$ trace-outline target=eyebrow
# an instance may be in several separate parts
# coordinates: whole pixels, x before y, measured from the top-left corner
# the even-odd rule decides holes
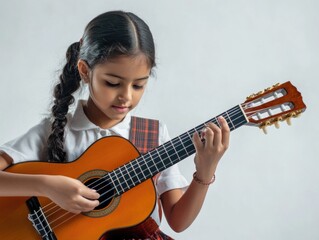
[[[124,80],[126,80],[126,78],[120,76],[112,73],[105,73],[105,75],[118,78]],[[145,80],[149,78],[149,75],[147,76],[135,79],[134,78],[134,82],[136,80]]]

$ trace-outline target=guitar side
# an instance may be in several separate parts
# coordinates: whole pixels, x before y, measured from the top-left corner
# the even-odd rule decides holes
[[[85,214],[80,214],[73,217],[70,213],[67,217],[62,217],[57,213],[52,214],[48,219],[49,223],[53,222],[53,231],[58,239],[99,239],[103,233],[116,229],[130,227],[139,224],[149,216],[153,210],[156,202],[156,193],[152,180],[149,179],[126,192],[116,199],[117,202],[114,207],[115,200],[112,200],[109,205],[99,211],[93,211],[95,215]],[[93,175],[97,172],[105,171],[109,172],[126,163],[140,156],[139,152],[136,149],[129,141],[120,137],[106,137],[97,141],[92,145],[74,162],[66,163],[30,162],[16,164],[6,169],[6,172],[16,173],[35,174],[62,175],[74,178]],[[27,217],[29,212],[25,202],[30,197],[0,197],[0,235],[1,239],[13,240],[14,239],[41,239],[36,231]],[[42,207],[52,202],[48,199],[43,197],[39,197],[39,201]],[[61,214],[68,213],[63,210]],[[62,225],[58,225],[66,220]],[[59,218],[59,221],[54,220]],[[71,219],[67,219],[71,216]]]

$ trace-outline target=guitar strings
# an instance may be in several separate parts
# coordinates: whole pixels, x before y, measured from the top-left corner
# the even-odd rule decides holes
[[[60,225],[69,220],[75,216],[77,215],[75,214],[71,215],[68,219],[66,219],[62,222],[56,226],[54,226],[54,228],[58,227]],[[64,216],[66,216],[68,214],[73,214],[69,212],[67,212],[67,213],[61,216],[57,219],[55,221],[63,217]],[[54,223],[53,221],[51,224]],[[196,129],[195,130],[196,132]]]
[[[56,219],[52,222],[51,223],[51,224],[54,223],[54,222],[67,214],[69,214],[69,212],[67,212],[67,213],[61,216],[57,219]],[[106,201],[110,200],[113,196],[112,197],[101,202],[100,204],[102,204]],[[96,182],[100,180],[99,178],[97,181],[91,183],[90,185],[92,185]],[[232,121],[230,120],[228,123],[227,117],[225,116],[226,119],[228,124]],[[150,162],[146,159],[144,159],[145,163]],[[236,110],[234,115],[238,113],[240,111]],[[110,192],[109,190],[108,192],[101,194],[104,195]],[[99,186],[101,183],[100,184],[93,186],[95,187]],[[56,210],[56,212],[49,214],[51,215],[57,212]],[[195,129],[193,130],[197,131],[199,130]],[[48,206],[49,205],[45,206],[47,208]],[[179,152],[175,150],[177,153]],[[58,206],[56,205],[56,207],[60,207]],[[151,176],[146,177],[148,178]],[[184,156],[181,157],[184,158]],[[125,177],[124,174],[123,177]],[[111,191],[113,191],[112,188]],[[71,219],[73,217],[72,215]],[[151,155],[150,156],[152,159]],[[131,168],[132,170],[132,165]],[[147,165],[146,163],[145,165]],[[89,185],[88,186],[89,188]],[[52,211],[52,208],[51,209]],[[48,213],[48,210],[47,211]]]
[[[57,220],[67,215],[68,214],[73,214],[69,218],[62,222],[61,224],[77,215],[77,214],[72,213],[65,210],[61,208],[59,206],[52,202],[51,203],[43,207],[43,209],[48,208],[51,204],[56,205],[53,207],[57,207],[60,208],[56,211],[52,213],[47,216],[48,217],[56,213],[60,210],[63,210],[67,212],[50,223],[50,224],[54,224]],[[147,159],[146,157],[144,160],[145,164],[143,165],[147,165],[148,162],[150,162],[150,159],[154,162],[151,155],[150,154],[150,158]],[[241,111],[239,110],[235,110],[232,112],[230,112],[231,117],[232,116],[237,114]],[[92,187],[92,185],[96,184],[100,179],[97,180],[88,185],[88,187]],[[100,205],[109,200],[114,197],[113,196],[101,202]],[[100,197],[106,194],[111,193],[109,192],[114,190],[112,189],[102,194],[101,195]],[[227,121],[227,116],[224,116],[228,124],[231,123],[233,124],[231,120]],[[53,208],[48,209],[50,210],[46,210],[45,214],[49,213],[48,212],[53,210]],[[102,182],[94,186],[95,188],[101,184],[102,184]],[[120,177],[121,178],[125,177],[128,174],[126,174],[122,176],[124,177]],[[195,132],[198,131],[196,128],[194,128]],[[130,169],[132,170],[133,168],[131,165]],[[56,226],[53,227],[55,228],[60,225],[60,224]],[[164,153],[165,149],[164,148],[164,152],[162,149],[162,153]],[[186,137],[185,136],[183,137],[181,136],[182,139]],[[152,176],[153,175],[146,177],[148,178]],[[235,118],[234,120],[238,119],[239,118]],[[177,153],[179,152],[174,149]],[[106,177],[108,174],[105,175],[105,176]],[[115,186],[113,187],[117,187],[119,186]],[[213,120],[216,119],[215,117]],[[216,123],[218,123],[217,120]],[[186,149],[188,147],[187,145]],[[181,157],[184,158],[184,156]],[[212,120],[208,121],[209,122]],[[174,148],[169,148],[172,149]],[[101,189],[97,190],[98,191]]]
[[[170,150],[174,150],[176,155],[180,161],[180,158],[184,159],[184,158],[189,156],[190,154],[189,155],[185,150],[186,154],[182,155],[177,154],[186,149],[183,148],[186,148],[194,144],[190,143],[192,144],[185,146],[183,146],[183,143],[181,144],[176,144],[177,148],[181,146],[183,147],[182,150],[180,150],[176,151],[173,144],[170,145],[173,146],[165,149],[162,152],[160,148],[160,155],[164,152],[167,150],[168,153]],[[150,152],[149,152],[146,154],[141,156],[143,159],[145,163],[149,163],[149,162],[153,163],[153,165],[149,165],[151,169],[151,167],[156,166],[154,161]],[[184,139],[190,139],[191,137],[188,132],[183,134],[184,136],[181,135],[181,138]],[[129,172],[127,170],[127,174],[124,175],[122,174],[123,177],[119,177],[125,181],[125,176],[126,178]],[[144,177],[147,179],[153,176],[154,174],[151,173],[151,171],[148,172],[152,174]],[[128,168],[131,172],[134,168],[132,166],[128,166]],[[165,166],[165,164],[163,161],[167,160],[165,159],[157,158],[160,159]],[[166,164],[166,167],[164,168],[167,168],[167,165],[172,165],[176,163],[171,162],[171,164]],[[110,192],[111,191],[109,191],[102,194],[100,195],[102,196]],[[103,203],[111,199],[107,199],[100,203]],[[168,142],[172,142],[177,139],[176,138]],[[199,131],[195,128],[194,127],[195,132],[198,132]],[[123,190],[124,191],[129,189],[125,189],[121,186],[121,187]],[[135,161],[130,161],[137,164],[139,164]],[[115,172],[119,169],[115,169],[114,172]],[[121,185],[122,185],[120,180],[119,182],[120,184]],[[129,186],[130,185],[126,182],[127,185]],[[147,166],[148,164],[144,164],[145,167],[145,165]],[[203,128],[201,127],[200,127],[201,129]],[[185,135],[188,134],[188,136]],[[180,141],[177,142],[180,143]]]
[[[247,102],[242,104],[241,105],[243,109],[247,109],[248,108],[247,104],[248,106],[251,102],[252,104],[252,101]],[[43,209],[47,208],[50,204],[45,206],[44,205]],[[254,113],[255,112],[251,113],[254,114]],[[94,183],[93,181],[92,185]],[[227,121],[227,118],[226,119]],[[231,123],[231,120],[230,121]],[[228,124],[228,121],[227,122]]]
[[[153,152],[153,149],[152,151],[138,157],[139,158],[143,158],[143,159],[145,163],[149,162],[148,160],[153,160],[152,157],[151,152]],[[159,150],[158,152],[160,156],[162,154],[166,151],[164,150],[168,151],[172,150],[174,148],[175,152],[178,153],[180,151],[176,151],[173,144],[172,146],[174,147],[167,148],[165,150],[165,147],[163,152],[163,148],[162,150],[164,144],[160,146],[159,145]],[[179,136],[180,139],[183,140],[191,138],[191,137],[188,132],[185,133]],[[207,121],[207,122],[199,126],[198,127],[194,128],[194,132],[198,132],[199,130],[197,129],[196,128],[200,128],[200,130],[204,127],[206,123],[210,122],[211,121]],[[92,183],[87,186],[89,187],[93,187],[93,183],[94,184],[101,179],[99,179],[95,182],[92,182]],[[183,146],[184,148],[183,143],[181,144],[176,144],[176,146],[177,148]],[[178,137],[177,137],[165,143],[166,144],[175,140],[177,140]],[[235,110],[235,114],[232,115],[235,115],[241,111]],[[145,156],[148,155],[149,155],[148,159],[147,158],[145,162]],[[135,163],[137,161],[133,161],[136,160],[136,159],[133,160],[129,163],[133,162]],[[99,184],[94,186],[94,187],[98,186],[103,183],[102,182]],[[232,121],[227,121],[228,125]],[[194,144],[189,144],[191,145],[186,146],[186,148],[192,145]],[[129,166],[131,170],[133,169],[132,166]],[[114,170],[115,171],[119,169],[120,167],[119,168]],[[239,118],[235,118],[234,120],[238,119]],[[126,164],[121,167],[125,166],[126,168]],[[154,165],[153,165],[149,167],[156,166]],[[184,136],[187,134],[188,134],[188,136]],[[163,161],[163,159],[160,159],[159,157],[159,159]],[[144,164],[144,166],[146,165],[148,164]],[[149,175],[148,177],[145,178],[149,178]],[[190,129],[189,133],[191,131]],[[184,158],[184,156],[181,157]],[[183,141],[178,141],[181,142]],[[175,154],[177,155],[179,154]],[[174,164],[173,162],[172,164]],[[141,166],[143,166],[142,164]],[[129,185],[128,183],[127,185]]]
[[[97,184],[95,183],[101,180],[99,179],[95,182],[93,182],[86,187],[91,187],[95,184]],[[94,186],[94,187],[98,187],[99,185],[103,183],[104,182],[100,182],[100,184]],[[239,112],[241,111],[235,110],[235,114],[234,115],[238,113]],[[47,206],[43,207],[43,209],[44,209],[48,207],[48,204]],[[230,119],[229,123],[228,120],[227,121],[229,124],[231,121]],[[132,166],[130,166],[130,169],[132,169]],[[152,158],[151,154],[150,157]],[[100,190],[99,188],[97,191]],[[48,211],[51,210],[50,208]],[[142,157],[143,159],[143,154]]]
[[[100,203],[103,204],[103,202],[110,200],[111,199],[107,199],[104,201]],[[144,158],[145,163],[147,163],[149,159],[145,161],[145,160]],[[97,185],[94,186],[96,187],[101,184],[101,183]],[[49,215],[51,215],[57,212],[54,212]],[[103,194],[102,195],[106,194],[110,191],[107,192]],[[91,183],[92,186],[95,182],[92,182],[94,183]],[[238,111],[235,111],[235,114],[237,112],[238,114]],[[48,206],[45,206],[46,209]],[[228,120],[227,123],[229,124]],[[60,206],[55,205],[58,207]],[[197,131],[196,128],[195,131]],[[181,157],[184,158],[184,156]],[[150,176],[146,177],[149,178],[149,177]],[[150,156],[152,159],[151,155]],[[131,168],[132,170],[132,165]],[[124,175],[123,177],[125,177]],[[113,191],[112,189],[111,191]],[[226,119],[227,121],[227,118]],[[230,121],[231,123],[231,120]],[[47,211],[48,213],[48,210]],[[63,218],[63,215],[62,216]]]
[[[67,221],[77,215],[76,214],[73,214],[73,216],[70,217],[64,221],[61,224],[64,223],[65,221]],[[244,106],[244,104],[241,105],[243,107],[243,109],[246,109],[250,107],[247,107],[247,105]],[[67,212],[67,214],[72,214],[73,213]],[[152,158],[151,154],[150,155],[151,158]],[[96,186],[100,185],[101,183]],[[47,207],[48,205],[43,208]],[[60,207],[56,205],[57,207]],[[61,225],[59,224],[58,226]],[[94,184],[94,182],[92,184]],[[55,227],[57,227],[56,225]],[[196,131],[196,128],[195,131]],[[227,118],[226,119],[227,120]],[[230,121],[231,122],[231,120]],[[227,122],[228,123],[228,121]],[[103,202],[101,204],[102,204]],[[248,103],[247,103],[248,104]],[[226,112],[227,113],[227,112]],[[250,112],[251,113],[251,112]],[[246,113],[247,114],[247,113]],[[254,113],[253,113],[254,114]],[[251,115],[250,115],[251,116]],[[152,160],[153,160],[153,159]],[[144,161],[145,161],[145,160]],[[132,167],[131,168],[132,168]],[[133,170],[134,170],[134,169]],[[134,172],[135,172],[135,171]],[[123,177],[124,177],[124,176]],[[125,179],[124,179],[125,180]],[[97,182],[97,181],[96,181]],[[107,200],[106,200],[107,201]],[[53,203],[54,204],[54,203]],[[49,204],[50,205],[50,204]],[[62,210],[62,209],[61,209]]]

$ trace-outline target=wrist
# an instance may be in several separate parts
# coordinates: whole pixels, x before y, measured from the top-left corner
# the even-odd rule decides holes
[[[217,166],[205,167],[197,167],[197,165],[195,169],[196,177],[198,178],[204,182],[209,182],[215,175],[216,170]]]
[[[198,177],[196,170],[193,175],[193,179],[196,183],[207,186],[211,185],[215,180],[215,174],[208,180],[200,178],[201,177]]]
[[[38,175],[36,178],[36,191],[38,192],[38,196],[42,196],[47,197],[48,185],[50,177],[49,175]]]

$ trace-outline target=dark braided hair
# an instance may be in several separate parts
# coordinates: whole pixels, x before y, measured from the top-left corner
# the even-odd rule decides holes
[[[82,39],[78,42],[73,43],[68,49],[66,55],[66,63],[59,78],[60,82],[54,88],[54,104],[51,110],[53,119],[50,136],[48,138],[48,160],[51,162],[64,162],[68,159],[64,150],[64,128],[67,123],[67,114],[70,106],[75,100],[72,94],[76,92],[80,86],[81,78],[77,66],[78,59],[83,59],[92,71],[97,64],[103,63],[108,60],[120,56],[132,56],[140,54],[144,54],[151,69],[155,66],[155,49],[152,35],[146,23],[138,17],[132,13],[120,11],[112,11],[101,14],[89,22],[85,29]]]

